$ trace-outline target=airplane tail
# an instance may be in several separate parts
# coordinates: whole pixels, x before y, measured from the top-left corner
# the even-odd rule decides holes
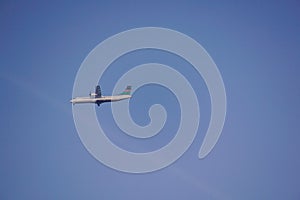
[[[131,86],[127,86],[125,90],[121,93],[118,95],[130,95],[132,87]]]

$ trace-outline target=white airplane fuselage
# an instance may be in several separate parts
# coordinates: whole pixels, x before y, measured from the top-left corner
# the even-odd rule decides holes
[[[117,95],[115,96],[102,96],[98,98],[88,97],[79,97],[73,98],[70,102],[73,104],[90,103],[94,103],[99,105],[100,104],[106,102],[112,102],[119,101],[131,98],[131,95]]]

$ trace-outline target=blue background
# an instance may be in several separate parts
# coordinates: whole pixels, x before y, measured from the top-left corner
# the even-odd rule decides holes
[[[300,67],[300,4],[296,1],[263,2],[257,1],[194,1],[136,2],[132,1],[88,2],[17,2],[1,1],[0,6],[0,87],[1,91],[0,152],[0,199],[182,199],[300,199],[300,159],[299,155],[300,147],[299,121],[300,117]],[[104,94],[110,95],[115,82],[122,73],[138,64],[153,62],[167,64],[178,70],[188,78],[196,91],[201,109],[201,117],[200,128],[196,138],[189,150],[178,160],[167,168],[152,173],[142,174],[129,174],[116,171],[105,166],[96,160],[86,151],[79,138],[73,122],[70,100],[72,96],[73,82],[81,63],[90,51],[103,40],[117,33],[133,28],[146,26],[155,26],[173,29],[186,34],[198,41],[208,52],[214,60],[222,75],[227,92],[228,108],[226,122],[219,141],[211,153],[203,160],[198,159],[197,154],[209,122],[210,112],[209,95],[201,77],[185,61],[167,53],[156,51],[147,51],[135,52],[119,59],[110,67],[100,81]],[[130,110],[133,118],[139,125],[146,125],[149,121],[147,114],[149,106],[155,103],[162,103],[168,112],[168,120],[162,132],[157,137],[163,138],[143,141],[131,138],[123,134],[116,126],[111,116],[109,103],[97,109],[98,118],[108,136],[117,144],[132,151],[145,151],[157,149],[168,142],[177,129],[180,113],[176,99],[166,88],[148,85],[137,90],[130,102]]]

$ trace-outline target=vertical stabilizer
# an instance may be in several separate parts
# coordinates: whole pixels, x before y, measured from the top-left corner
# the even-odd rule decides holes
[[[121,93],[118,95],[130,95],[132,87],[131,86],[127,86],[125,90]]]

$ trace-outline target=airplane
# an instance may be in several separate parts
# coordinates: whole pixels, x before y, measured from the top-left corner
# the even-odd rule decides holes
[[[130,96],[131,90],[131,86],[127,86],[125,90],[121,93],[115,96],[102,96],[100,87],[101,86],[97,85],[95,91],[95,93],[90,93],[89,97],[76,97],[69,101],[74,105],[74,104],[87,103],[94,103],[100,106],[100,104],[107,102],[112,102],[119,101],[131,98],[131,94]]]

